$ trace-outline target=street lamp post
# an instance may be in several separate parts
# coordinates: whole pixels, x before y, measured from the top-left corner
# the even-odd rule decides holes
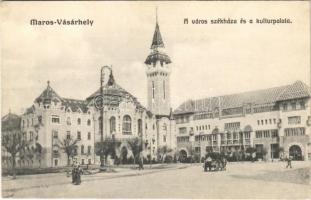
[[[189,133],[190,137],[191,150],[190,148],[191,155],[190,160],[191,158],[191,165],[193,161],[193,156],[194,150],[193,150],[194,136],[194,132],[192,127]]]
[[[103,131],[104,125],[104,94],[103,90],[104,72],[105,69],[109,69],[111,74],[111,67],[107,66],[103,66],[101,69],[100,82],[100,96],[101,100],[100,105],[100,116],[101,122],[99,122],[100,126],[100,137],[101,145],[103,145],[104,138],[103,134],[104,135]],[[101,167],[103,167],[104,166],[103,153],[101,153],[100,156]]]

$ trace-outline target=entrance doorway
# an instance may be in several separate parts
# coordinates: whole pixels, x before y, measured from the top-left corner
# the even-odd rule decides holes
[[[289,149],[289,157],[290,155],[293,159],[294,160],[303,160],[302,156],[302,152],[300,146],[296,145],[292,145]]]

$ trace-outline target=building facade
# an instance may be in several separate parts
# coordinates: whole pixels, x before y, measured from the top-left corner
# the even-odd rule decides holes
[[[95,151],[96,143],[106,138],[114,138],[120,142],[116,154],[120,159],[132,156],[130,147],[127,141],[132,138],[141,138],[144,156],[156,159],[158,150],[165,146],[179,154],[179,159],[182,161],[196,154],[201,158],[209,151],[224,152],[231,154],[244,151],[250,147],[256,148],[256,154],[258,158],[278,159],[282,148],[285,154],[293,156],[297,160],[306,160],[310,155],[311,110],[310,87],[299,81],[289,85],[237,94],[187,101],[180,105],[176,110],[172,111],[171,106],[170,88],[171,60],[165,51],[165,47],[157,21],[152,39],[151,50],[145,61],[147,81],[147,108],[141,105],[137,98],[118,85],[111,69],[106,73],[107,77],[101,79],[101,87],[88,97],[82,100],[65,98],[59,95],[51,86],[49,82],[44,90],[34,101],[33,105],[22,114],[20,124],[23,135],[33,149],[40,149],[40,153],[36,157],[18,156],[17,167],[55,167],[67,165],[67,156],[62,148],[61,142],[66,139],[77,139],[75,158],[82,164],[99,164],[100,160]],[[98,97],[103,93],[103,109],[98,107]],[[69,158],[71,163],[73,158]]]
[[[290,85],[237,94],[214,97],[196,100],[189,100],[178,107],[174,112],[174,116],[176,121],[177,137],[177,148],[183,158],[195,154],[200,155],[201,158],[209,151],[224,152],[230,155],[241,152],[245,152],[248,147],[255,147],[257,159],[276,159],[280,158],[282,152],[288,156],[292,156],[294,160],[305,160],[310,158],[310,143],[311,123],[310,108],[311,104],[310,97],[310,88],[304,83],[298,81]]]
[[[122,160],[122,156],[128,157],[132,156],[130,147],[127,142],[131,138],[140,138],[142,142],[144,156],[153,159],[157,159],[157,151],[159,147],[166,146],[171,149],[176,149],[175,123],[172,119],[172,114],[170,106],[170,90],[169,86],[170,68],[171,59],[164,53],[164,44],[160,32],[159,26],[157,21],[151,47],[151,52],[145,60],[148,89],[148,109],[141,105],[137,98],[128,92],[116,83],[111,68],[106,75],[108,74],[107,78],[102,77],[103,90],[99,89],[84,100],[70,99],[59,96],[56,91],[52,88],[49,81],[45,90],[34,100],[34,104],[23,113],[21,117],[21,129],[26,139],[32,147],[38,146],[42,147],[42,156],[29,162],[25,157],[18,158],[17,166],[24,167],[32,166],[49,167],[67,166],[67,156],[62,148],[61,142],[68,138],[77,139],[74,159],[83,164],[99,164],[100,160],[95,151],[95,144],[105,138],[113,138],[121,143],[116,152],[117,156]],[[98,98],[102,93],[103,91],[103,115],[101,115],[101,108],[98,108]],[[71,163],[73,158],[69,158]]]

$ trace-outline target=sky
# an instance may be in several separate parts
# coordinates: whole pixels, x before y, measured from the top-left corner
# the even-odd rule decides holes
[[[310,84],[310,36],[309,2],[304,1],[286,2],[196,2],[3,2],[1,6],[1,43],[1,102],[2,116],[10,111],[18,114],[33,104],[34,100],[46,88],[48,79],[52,88],[62,97],[78,99],[85,99],[99,87],[100,68],[105,65],[112,65],[114,75],[117,83],[134,95],[143,105],[147,106],[147,84],[145,60],[148,55],[155,26],[155,11],[157,6],[160,29],[166,47],[165,51],[171,58],[171,103],[174,110],[186,100],[241,92],[290,84],[298,80]],[[241,19],[291,18],[292,24],[191,24],[191,20],[200,19],[206,20],[222,18]],[[30,19],[46,20],[69,19],[94,20],[93,26],[30,26]],[[184,18],[188,18],[190,23],[184,24]]]

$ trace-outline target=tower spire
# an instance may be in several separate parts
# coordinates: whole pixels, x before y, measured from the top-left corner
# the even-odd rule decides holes
[[[160,47],[164,48],[165,47],[162,38],[160,31],[159,25],[158,22],[158,9],[156,6],[156,24],[155,31],[153,37],[151,48],[152,49],[156,49]]]
[[[156,7],[156,24],[158,24],[158,7]]]

